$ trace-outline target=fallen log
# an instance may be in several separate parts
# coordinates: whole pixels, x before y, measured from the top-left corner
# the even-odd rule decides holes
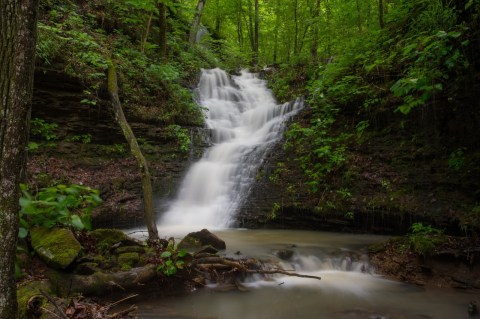
[[[254,274],[282,274],[282,275],[321,280],[321,277],[317,276],[299,274],[294,272],[282,269],[263,269],[257,264],[259,263],[255,263],[250,259],[246,260],[244,259],[236,260],[228,258],[217,256],[213,256],[211,257],[205,257],[196,259],[192,262],[192,266],[197,268],[202,271],[215,270],[215,271],[222,270],[234,270],[241,273]],[[258,269],[252,269],[247,266],[256,266]]]

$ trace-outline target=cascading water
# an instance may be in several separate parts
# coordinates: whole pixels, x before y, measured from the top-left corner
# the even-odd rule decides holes
[[[177,225],[216,228],[227,228],[232,222],[232,216],[246,194],[255,176],[256,171],[265,153],[281,136],[285,121],[299,110],[303,104],[301,99],[281,105],[277,104],[271,92],[266,86],[266,82],[260,79],[254,74],[244,71],[238,76],[229,77],[224,70],[218,69],[202,70],[198,91],[200,104],[206,108],[207,124],[211,131],[213,146],[207,150],[202,159],[190,168],[181,186],[178,197],[165,214],[161,217],[160,224],[164,226]]]
[[[177,199],[161,219],[161,225],[170,228],[163,233],[170,234],[180,231],[184,236],[186,227],[197,231],[201,227],[208,227],[227,242],[227,249],[221,253],[238,259],[238,254],[260,260],[274,268],[278,266],[306,275],[321,277],[321,280],[279,275],[272,277],[249,277],[235,285],[248,289],[249,293],[213,294],[207,289],[201,289],[195,293],[170,299],[148,300],[139,305],[138,318],[144,319],[155,318],[203,318],[256,319],[267,318],[288,319],[292,318],[351,319],[381,318],[386,319],[411,319],[428,318],[443,319],[458,318],[462,311],[466,316],[464,300],[470,300],[471,296],[427,291],[416,287],[389,281],[375,275],[362,248],[386,239],[385,237],[300,231],[219,229],[230,225],[233,214],[245,196],[266,151],[280,138],[284,121],[302,107],[302,100],[278,106],[263,80],[247,72],[231,78],[222,69],[203,70],[198,90],[200,103],[207,109],[207,123],[212,132],[213,146],[207,150],[202,159],[191,167],[184,180]],[[280,251],[287,252],[291,256],[281,259]],[[223,287],[208,285],[215,290]]]

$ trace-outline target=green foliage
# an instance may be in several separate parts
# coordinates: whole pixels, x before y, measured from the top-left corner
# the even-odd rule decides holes
[[[363,141],[363,135],[365,130],[370,126],[369,121],[361,121],[357,123],[356,127],[356,131],[357,141],[361,144]]]
[[[304,127],[296,123],[290,126],[285,135],[287,141],[285,145],[287,149],[293,147],[298,156],[297,160],[307,177],[307,184],[312,192],[318,191],[324,176],[340,168],[346,159],[344,142],[347,136],[334,136],[331,130],[331,126],[335,121],[333,115],[337,111],[325,107],[321,113],[325,116],[319,116],[313,119],[309,127]]]
[[[31,134],[36,137],[45,141],[49,142],[53,142],[59,139],[55,131],[58,127],[58,125],[59,124],[46,122],[45,120],[39,118],[35,118],[31,120]]]
[[[423,105],[439,92],[443,90],[445,86],[452,76],[460,72],[469,65],[462,51],[461,47],[467,45],[469,42],[458,42],[463,33],[462,30],[454,30],[449,32],[441,31],[435,31],[433,34],[423,33],[401,41],[402,49],[401,53],[404,60],[409,66],[404,76],[400,78],[391,86],[391,90],[395,96],[403,98],[404,103],[397,108],[401,113],[408,114],[415,107]]]
[[[450,155],[448,161],[448,166],[451,170],[458,171],[462,169],[464,167],[465,163],[465,154],[466,148],[461,147],[453,151]]]
[[[277,218],[278,214],[279,213],[281,209],[281,205],[279,203],[275,202],[272,207],[270,214],[268,218],[271,220],[275,220]]]
[[[421,223],[414,223],[411,227],[411,231],[407,238],[408,242],[410,246],[417,254],[425,256],[433,254],[437,246],[445,242],[446,238],[442,230],[434,228],[430,225],[426,226]]]
[[[99,192],[89,187],[74,184],[70,185],[60,185],[41,189],[36,195],[32,195],[27,189],[25,185],[22,185],[22,196],[20,199],[20,222],[19,237],[22,238],[26,237],[30,228],[34,226],[40,226],[48,228],[58,225],[69,227],[76,230],[90,229],[91,225],[90,220],[90,214],[94,208],[98,206],[102,201],[99,196]]]
[[[92,138],[91,134],[82,134],[78,135],[75,135],[69,138],[68,140],[72,142],[80,142],[83,144],[88,144],[91,142],[91,138]]]
[[[101,151],[111,155],[114,154],[122,156],[126,154],[127,153],[126,146],[125,144],[120,144],[116,143],[118,144],[108,145],[98,145],[98,146]]]
[[[170,125],[165,128],[166,138],[171,138],[176,140],[180,150],[181,151],[185,153],[189,151],[191,144],[191,140],[188,133],[188,130],[178,125],[174,124]]]
[[[161,253],[160,257],[161,259],[159,265],[156,270],[161,272],[167,276],[172,276],[176,274],[178,270],[184,269],[188,263],[188,254],[186,250],[182,249],[178,250],[178,248],[172,240],[167,246],[165,250]]]

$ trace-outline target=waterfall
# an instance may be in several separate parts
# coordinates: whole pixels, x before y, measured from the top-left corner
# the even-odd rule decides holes
[[[281,138],[285,121],[299,110],[303,104],[302,98],[282,105],[276,102],[265,81],[246,71],[242,71],[240,75],[230,77],[223,69],[202,70],[198,88],[199,103],[206,109],[206,123],[211,132],[212,145],[198,162],[192,165],[182,182],[177,198],[161,218],[160,224],[167,226],[175,225],[218,228],[225,228],[231,225],[234,214],[255,178],[256,171],[269,148]]]

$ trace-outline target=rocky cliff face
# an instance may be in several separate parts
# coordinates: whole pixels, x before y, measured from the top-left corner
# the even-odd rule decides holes
[[[413,222],[421,222],[434,225],[451,233],[459,233],[468,231],[468,219],[478,200],[478,181],[479,171],[474,163],[478,163],[479,157],[472,156],[461,170],[455,170],[444,148],[431,143],[421,136],[404,136],[393,124],[383,129],[370,133],[361,144],[355,141],[348,142],[346,153],[347,159],[342,167],[324,176],[324,187],[313,193],[305,184],[307,180],[294,153],[285,150],[281,141],[271,152],[262,165],[257,175],[257,180],[237,217],[238,225],[244,227],[266,227],[320,229],[325,230],[401,234],[408,231]],[[308,120],[308,114],[303,113],[294,120],[301,122]],[[349,123],[345,119],[339,119],[338,127],[342,128]]]
[[[53,138],[48,142],[38,136],[31,136],[41,146],[30,152],[28,167],[29,185],[40,188],[55,183],[79,183],[99,189],[105,203],[93,213],[93,227],[105,226],[112,227],[131,227],[143,224],[142,198],[141,181],[137,171],[137,163],[130,155],[123,136],[112,115],[107,101],[101,98],[95,106],[84,102],[82,83],[54,70],[41,70],[36,73],[35,79],[32,118],[38,118],[59,125],[52,130]],[[193,147],[186,153],[181,151],[176,141],[165,134],[165,124],[141,121],[128,112],[128,105],[125,106],[127,117],[149,163],[153,181],[154,190],[158,199],[157,207],[161,211],[162,204],[174,196],[183,175],[190,162],[200,157],[208,143],[208,131],[198,127],[188,128]]]

